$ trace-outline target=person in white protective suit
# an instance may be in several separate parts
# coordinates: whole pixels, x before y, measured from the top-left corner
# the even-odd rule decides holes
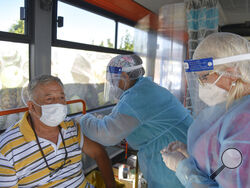
[[[161,151],[163,160],[168,168],[176,172],[176,175],[185,187],[212,187],[235,188],[245,188],[250,187],[250,177],[249,179],[250,165],[249,155],[250,153],[250,111],[250,46],[247,40],[238,35],[227,33],[216,33],[208,36],[199,44],[194,54],[194,60],[186,61],[185,66],[192,103],[197,116],[188,131],[187,148],[186,145],[178,141],[171,143]],[[237,151],[239,152],[226,152],[227,150]],[[224,169],[219,173],[215,173],[221,170],[221,165]],[[239,164],[232,168],[230,166],[238,163]]]
[[[110,114],[101,119],[99,119],[90,114],[86,114],[81,118],[80,123],[84,134],[91,139],[104,145],[108,146],[117,144],[125,138],[133,149],[138,150],[138,156],[140,169],[147,181],[149,188],[183,187],[173,172],[165,167],[164,163],[161,159],[160,151],[170,142],[178,140],[185,142],[187,130],[193,119],[189,113],[178,100],[166,89],[156,84],[147,77],[143,77],[144,71],[141,58],[136,55],[120,55],[113,58],[108,65],[107,70],[107,82],[105,86],[105,96],[111,100],[111,96],[120,99]]]

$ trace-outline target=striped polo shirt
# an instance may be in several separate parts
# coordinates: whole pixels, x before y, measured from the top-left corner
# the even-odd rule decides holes
[[[66,149],[68,153],[68,158],[66,161],[66,165],[51,176],[50,171],[47,167],[44,159],[40,151],[33,131],[27,120],[28,112],[26,112],[21,120],[16,124],[8,128],[0,137],[0,187],[55,187],[85,187],[87,183],[84,181],[85,177],[83,172],[82,159],[83,136],[80,130],[80,126],[72,121],[65,121],[60,124],[62,128],[61,130],[65,143]],[[40,144],[50,168],[56,169],[64,164],[65,151],[61,136],[59,135],[57,144],[45,139],[38,137]]]

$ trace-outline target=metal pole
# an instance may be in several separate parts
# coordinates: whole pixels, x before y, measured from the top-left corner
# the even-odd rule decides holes
[[[139,166],[138,162],[138,158],[136,155],[136,166],[135,179],[135,188],[138,188],[138,176]]]

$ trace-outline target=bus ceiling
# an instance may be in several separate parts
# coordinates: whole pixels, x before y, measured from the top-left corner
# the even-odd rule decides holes
[[[107,11],[111,12],[120,16],[126,18],[135,22],[139,22],[143,17],[150,16],[150,28],[154,30],[158,30],[158,15],[161,8],[162,7],[168,4],[179,3],[184,3],[184,0],[154,0],[153,2],[148,0],[121,0],[117,1],[111,0],[81,0],[93,5],[94,5]],[[219,31],[230,32],[238,34],[244,36],[250,36],[250,0],[218,0],[219,16]]]

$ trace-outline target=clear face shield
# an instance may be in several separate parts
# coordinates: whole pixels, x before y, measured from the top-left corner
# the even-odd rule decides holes
[[[219,59],[208,58],[193,60],[184,60],[184,69],[185,69],[189,92],[191,100],[193,115],[196,116],[199,112],[205,108],[210,106],[214,106],[217,104],[222,103],[227,101],[228,91],[217,86],[216,84],[223,76],[228,77],[226,76],[240,77],[242,76],[235,74],[231,75],[229,72],[223,71],[214,70],[214,66],[222,65],[229,63],[238,62],[250,59],[250,54],[243,54]]]
[[[128,84],[124,78],[122,76],[122,72],[126,72],[126,73],[142,68],[142,64],[139,65],[131,67],[122,67],[108,66],[107,69],[106,78],[106,82],[104,85],[104,96],[105,102],[112,101],[113,101],[117,102],[125,90],[126,86],[126,84]],[[121,82],[122,80],[124,84],[119,83]],[[133,78],[136,79],[138,78]]]

